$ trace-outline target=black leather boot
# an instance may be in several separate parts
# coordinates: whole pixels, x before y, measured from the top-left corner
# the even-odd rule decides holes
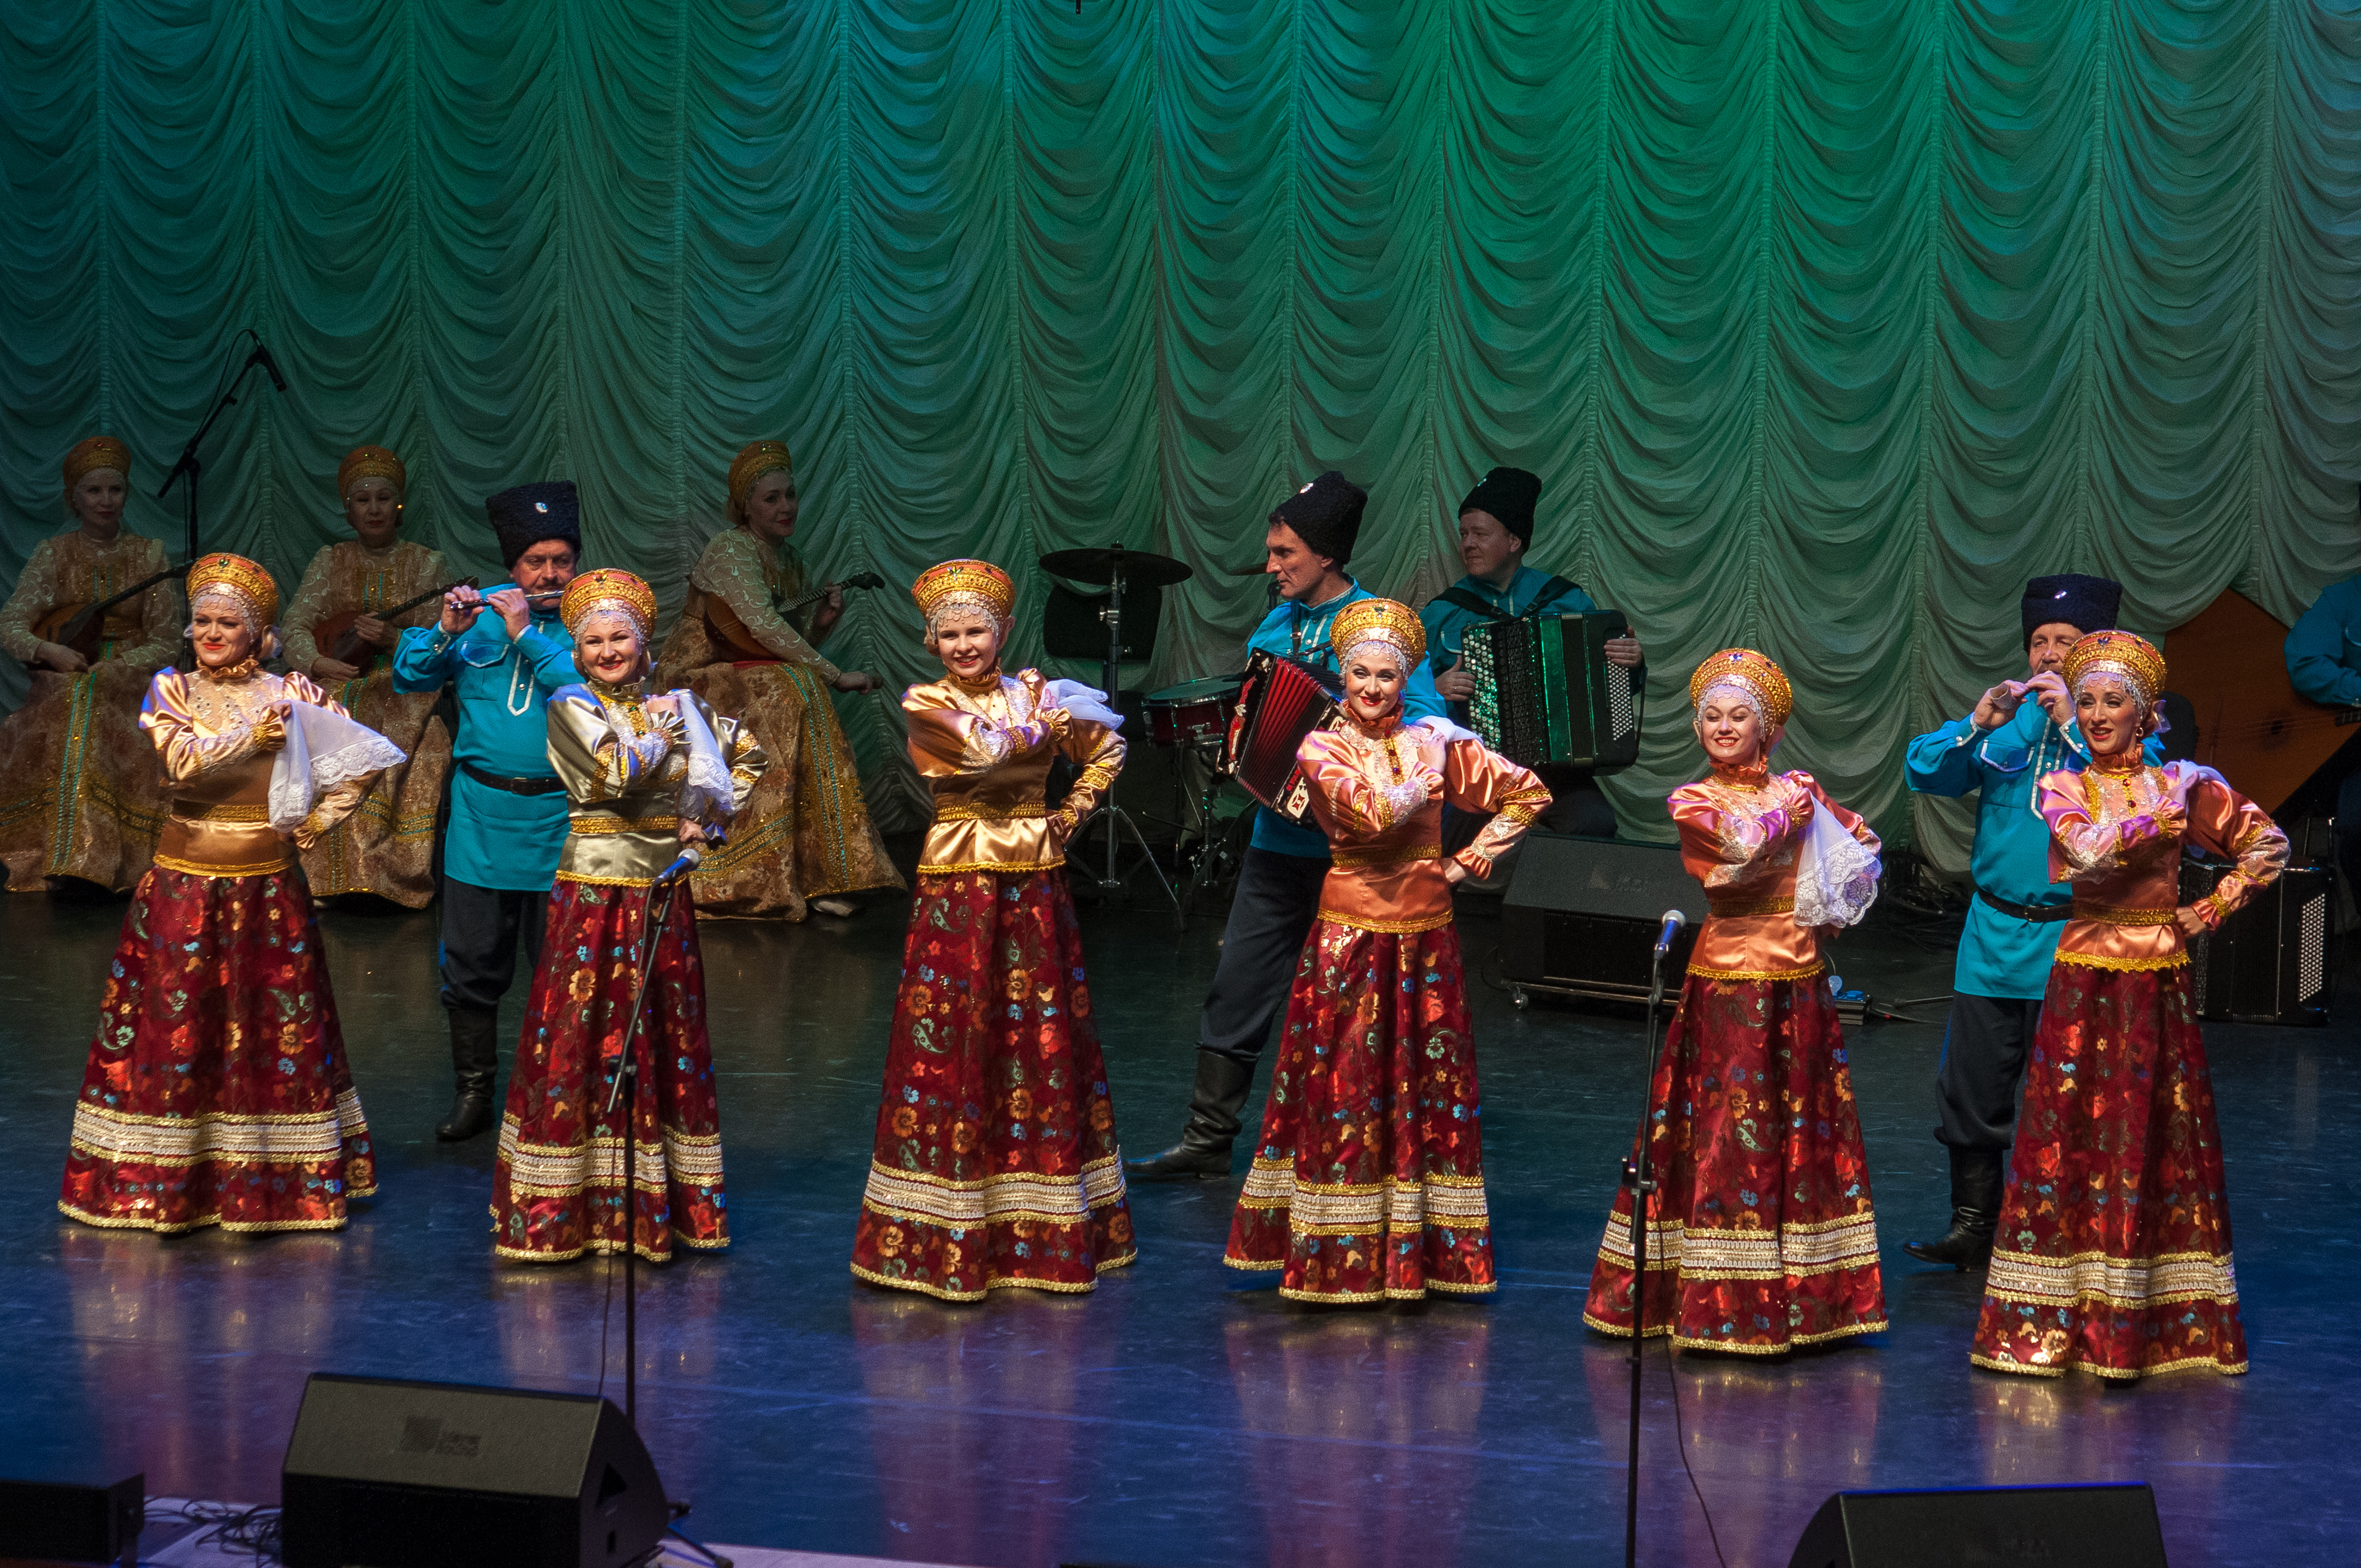
[[[1962,1272],[1985,1266],[1992,1253],[2002,1201],[2007,1151],[1950,1149],[1952,1195],[1954,1210],[1950,1229],[1935,1242],[1905,1242],[1903,1250],[1921,1261],[1951,1266]]]
[[[1177,1145],[1145,1159],[1125,1162],[1129,1179],[1146,1182],[1222,1179],[1230,1174],[1232,1146],[1241,1126],[1241,1113],[1251,1091],[1254,1068],[1224,1055],[1200,1049],[1190,1118]]]
[[[498,1069],[497,1013],[454,1006],[448,1010],[456,1092],[451,1113],[434,1129],[438,1141],[464,1142],[487,1131],[493,1122],[493,1095]]]

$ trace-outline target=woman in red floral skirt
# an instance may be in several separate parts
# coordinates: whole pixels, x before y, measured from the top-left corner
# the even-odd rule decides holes
[[[1709,901],[1653,1082],[1647,1135],[1658,1207],[1649,1222],[1644,1332],[1682,1347],[1763,1355],[1886,1327],[1870,1183],[1842,1036],[1819,946],[1827,930],[1806,923],[1796,906],[1815,815],[1842,832],[1826,858],[1850,857],[1853,873],[1872,888],[1877,836],[1803,773],[1771,773],[1766,760],[1793,708],[1788,681],[1772,662],[1750,649],[1717,652],[1691,678],[1696,729],[1712,767],[1708,779],[1676,789],[1669,799],[1686,869],[1703,883]],[[1594,1269],[1584,1321],[1596,1330],[1622,1336],[1632,1332],[1634,1296],[1631,1192],[1620,1192]]]
[[[2187,938],[2205,933],[2285,869],[2289,841],[2266,814],[2210,769],[2185,762],[2149,767],[2141,753],[2167,674],[2164,658],[2140,637],[2110,630],[2081,638],[2063,668],[2092,762],[2085,773],[2054,773],[2040,781],[2039,806],[2050,828],[2052,876],[2073,883],[2073,913],[2062,929],[2029,1058],[2024,1102],[1971,1359],[2000,1372],[2058,1376],[2076,1367],[2120,1380],[2190,1369],[2246,1371],[2218,1129],[2203,1042],[2191,1002]],[[2235,859],[2236,868],[2193,905],[2178,902],[2183,844]]]
[[[856,1230],[851,1272],[871,1283],[971,1301],[1001,1286],[1080,1293],[1136,1256],[1110,1099],[1061,853],[1079,823],[1096,807],[1122,766],[1126,748],[1101,693],[1027,669],[1009,676],[999,665],[1015,596],[1006,574],[983,561],[955,560],[928,569],[913,588],[946,678],[906,692],[910,755],[933,792],[935,813],[921,852],[868,1181]],[[1044,805],[1048,768],[1060,752],[1082,765],[1071,792],[1054,812]]]
[[[335,1229],[346,1224],[348,1201],[377,1190],[368,1129],[349,1072],[313,908],[296,858],[356,807],[378,772],[402,754],[373,732],[348,726],[348,753],[307,762],[292,797],[273,773],[302,704],[342,718],[345,711],[305,676],[264,674],[258,661],[271,653],[278,589],[259,565],[221,553],[200,559],[187,577],[197,669],[154,675],[139,719],[159,759],[170,806],[152,864],[136,887],[109,977],[76,1111],[60,1209],[89,1225],[180,1232],[214,1224],[230,1231]]]
[[[547,1264],[632,1246],[640,1256],[663,1263],[676,1245],[711,1251],[730,1245],[721,1150],[693,896],[686,876],[674,885],[662,927],[645,932],[655,881],[685,847],[717,839],[768,763],[748,732],[688,692],[650,693],[648,638],[657,609],[653,590],[629,572],[599,569],[574,578],[559,604],[585,682],[562,687],[547,700],[548,756],[569,794],[570,816],[500,1135],[491,1211],[497,1255]],[[606,1108],[627,1045],[635,1061],[634,1165],[626,1179],[623,1124]],[[641,1031],[630,1013],[646,948],[653,947]]]
[[[1289,996],[1280,1049],[1249,1176],[1235,1211],[1224,1263],[1235,1269],[1280,1271],[1283,1297],[1330,1305],[1496,1288],[1482,1168],[1480,1097],[1450,888],[1471,874],[1487,875],[1495,858],[1523,836],[1551,797],[1533,773],[1488,751],[1477,737],[1441,718],[1401,723],[1402,687],[1425,654],[1424,628],[1406,605],[1370,598],[1339,610],[1331,635],[1345,683],[1347,728],[1307,735],[1297,751],[1313,811],[1334,851]],[[1466,848],[1446,859],[1440,846],[1443,803],[1491,817]]]

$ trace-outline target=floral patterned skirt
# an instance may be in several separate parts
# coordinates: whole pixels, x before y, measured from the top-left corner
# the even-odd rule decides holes
[[[72,877],[115,891],[132,887],[148,869],[168,809],[154,749],[137,723],[152,673],[108,657],[81,675],[33,671],[26,703],[0,722],[0,869],[11,889],[39,891],[45,877]]]
[[[134,892],[103,996],[101,1016],[76,1108],[60,1206],[68,1216],[93,1225],[181,1232],[214,1224],[236,1232],[339,1228],[346,1223],[347,1200],[377,1190],[369,1133],[349,1072],[311,899],[298,872],[218,878],[150,868]]]
[[[1649,1222],[1644,1333],[1668,1335],[1680,1346],[1761,1355],[1885,1328],[1886,1323],[1871,1188],[1840,1026],[1820,974],[1777,980],[1732,980],[1691,973],[1669,1026],[1653,1084],[1648,1133],[1657,1211]],[[1633,1329],[1632,1193],[1620,1190],[1594,1269],[1584,1321],[1600,1332],[1628,1336]]]
[[[1136,1254],[1112,1107],[1075,917],[1062,868],[1026,873],[972,872],[918,876],[891,1032],[871,1169],[856,1229],[851,1270],[860,1279],[955,1300],[974,1300],[1003,1286],[1078,1293],[1093,1288],[1098,1273],[1134,1262]]]
[[[518,1046],[499,1142],[491,1210],[497,1255],[527,1261],[563,1263],[588,1252],[614,1253],[625,1245],[624,1130],[621,1105],[607,1111],[628,1028],[651,890],[558,879],[551,894],[540,960]],[[675,1245],[715,1250],[729,1245],[721,1148],[692,894],[683,886],[675,890],[654,945],[653,973],[643,1005],[647,1026],[631,1037],[637,1076],[629,1241],[642,1257],[666,1262]]]
[[[2188,967],[2126,972],[2060,960],[2053,968],[2027,1069],[2026,1092],[1971,1358],[1980,1367],[2055,1376],[2077,1367],[2116,1380],[2198,1368],[2243,1374],[2247,1359],[2236,1290],[2221,1148],[2202,1035],[2193,1014]]]
[[[1428,1290],[1477,1294],[1496,1288],[1482,1171],[1479,1093],[1455,927],[1396,936],[1323,918],[1314,924],[1301,955],[1251,1171],[1236,1206],[1224,1262],[1235,1269],[1281,1270],[1282,1296],[1330,1304],[1419,1298]]]
[[[370,674],[329,687],[329,696],[344,705],[356,721],[376,730],[403,751],[406,760],[377,774],[356,809],[302,854],[303,868],[313,894],[322,898],[365,892],[411,908],[424,908],[434,895],[434,852],[437,814],[452,766],[451,740],[441,720],[432,717],[437,693],[403,694],[393,690],[390,665],[381,662]]]

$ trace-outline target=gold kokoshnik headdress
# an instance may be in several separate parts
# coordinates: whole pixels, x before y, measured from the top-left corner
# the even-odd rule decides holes
[[[629,572],[610,567],[586,572],[574,579],[560,597],[559,617],[569,633],[577,633],[582,623],[599,614],[620,614],[631,620],[644,643],[656,619],[656,598],[644,580]]]
[[[2087,681],[2111,681],[2124,685],[2144,707],[2152,704],[2163,691],[2167,677],[2167,663],[2158,648],[2136,635],[2118,630],[2107,630],[2087,634],[2074,644],[2064,661],[2064,674],[2070,689],[2078,693]]]
[[[937,565],[921,574],[913,586],[913,596],[925,619],[929,635],[945,617],[956,612],[986,614],[998,623],[1007,621],[1013,614],[1016,589],[1008,575],[990,563],[975,559],[956,559]]]
[[[1340,668],[1366,646],[1378,645],[1394,654],[1405,674],[1416,667],[1425,652],[1425,631],[1416,614],[1404,604],[1389,599],[1375,598],[1350,602],[1338,612],[1332,625],[1330,645],[1336,654]]]
[[[102,468],[112,469],[128,480],[131,460],[127,445],[112,436],[97,435],[83,440],[71,448],[61,464],[63,484],[69,496],[81,479],[92,471]]]
[[[239,555],[217,552],[202,556],[190,569],[185,582],[192,610],[207,598],[226,599],[236,608],[257,637],[275,624],[280,600],[274,579],[259,564]]]
[[[340,497],[349,498],[356,484],[366,478],[383,478],[390,482],[399,500],[406,496],[406,466],[398,455],[386,447],[365,444],[355,449],[341,461],[337,475],[337,491]]]
[[[1748,648],[1730,648],[1713,654],[1697,667],[1689,683],[1692,707],[1701,707],[1709,694],[1719,687],[1732,688],[1751,699],[1771,729],[1784,726],[1792,712],[1793,699],[1789,682],[1778,666],[1762,653]]]
[[[756,482],[769,473],[785,472],[792,476],[793,468],[790,450],[783,441],[759,440],[747,444],[731,462],[728,476],[728,499],[733,515],[741,517],[744,504]]]

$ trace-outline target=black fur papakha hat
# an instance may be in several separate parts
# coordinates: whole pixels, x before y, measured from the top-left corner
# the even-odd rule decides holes
[[[2064,623],[2085,634],[2116,628],[2123,593],[2122,585],[2110,579],[2075,573],[2036,577],[2027,583],[2022,603],[2023,631],[2027,641],[2042,624]]]
[[[1270,512],[1268,521],[1287,525],[1314,554],[1330,558],[1337,569],[1345,565],[1356,540],[1367,499],[1367,492],[1335,470],[1325,471]]]

